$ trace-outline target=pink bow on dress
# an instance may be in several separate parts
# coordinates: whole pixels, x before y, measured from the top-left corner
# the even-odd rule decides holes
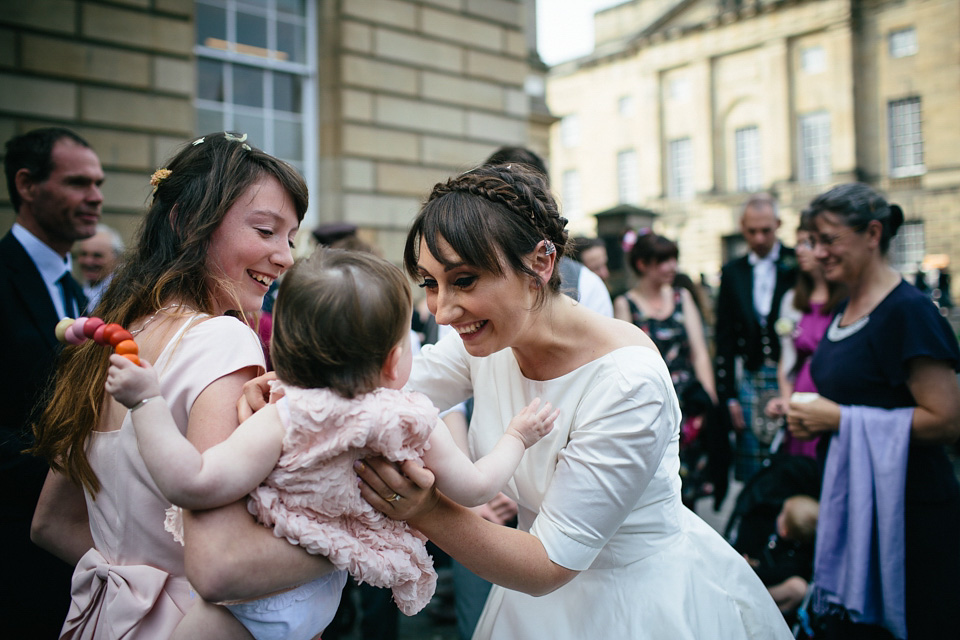
[[[184,613],[166,591],[168,583],[176,579],[163,570],[146,565],[114,565],[109,563],[98,550],[91,548],[78,562],[72,580],[70,610],[61,632],[61,639],[78,640],[92,639],[127,640],[169,637]]]

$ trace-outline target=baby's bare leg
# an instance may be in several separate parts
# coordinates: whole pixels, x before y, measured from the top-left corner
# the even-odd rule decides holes
[[[226,608],[201,600],[191,607],[172,635],[170,640],[253,640],[253,636],[248,631]]]

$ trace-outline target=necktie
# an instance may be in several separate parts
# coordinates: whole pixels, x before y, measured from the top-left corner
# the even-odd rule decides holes
[[[65,272],[58,280],[64,304],[64,312],[66,317],[71,317],[76,318],[78,315],[77,303],[73,288],[74,282],[69,272]]]

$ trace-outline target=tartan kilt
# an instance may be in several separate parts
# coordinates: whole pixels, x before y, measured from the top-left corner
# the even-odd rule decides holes
[[[735,477],[738,481],[747,482],[756,472],[769,465],[770,445],[759,441],[752,428],[755,417],[762,415],[770,392],[774,392],[778,389],[777,364],[768,362],[755,371],[743,371],[739,385],[739,398],[746,427],[736,435]]]

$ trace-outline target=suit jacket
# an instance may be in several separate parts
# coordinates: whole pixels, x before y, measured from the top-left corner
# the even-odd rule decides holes
[[[42,277],[24,248],[9,231],[0,241],[0,335],[3,341],[3,359],[0,368],[0,544],[4,550],[8,579],[0,587],[0,627],[18,637],[55,637],[69,605],[69,580],[72,570],[70,566],[32,544],[29,537],[30,522],[49,466],[42,459],[20,452],[33,443],[30,421],[39,415],[38,405],[53,371],[60,347],[53,332],[59,319]],[[71,287],[82,309],[86,302],[79,284],[71,280]]]
[[[0,241],[0,330],[4,343],[4,366],[0,368],[0,455],[0,468],[5,470],[16,464],[20,450],[33,443],[28,426],[34,415],[35,406],[48,382],[61,347],[53,333],[59,318],[44,281],[28,253],[9,231]],[[85,303],[81,287],[71,279],[70,284],[82,307]]]
[[[738,355],[743,358],[745,370],[757,371],[766,360],[780,361],[780,344],[774,330],[774,324],[778,318],[783,295],[796,284],[796,257],[793,249],[781,246],[779,258],[776,263],[776,282],[770,312],[762,326],[753,307],[753,269],[746,256],[735,259],[723,267],[717,306],[716,337],[716,380],[718,397],[723,400],[738,399],[737,381],[735,377],[735,360]]]

